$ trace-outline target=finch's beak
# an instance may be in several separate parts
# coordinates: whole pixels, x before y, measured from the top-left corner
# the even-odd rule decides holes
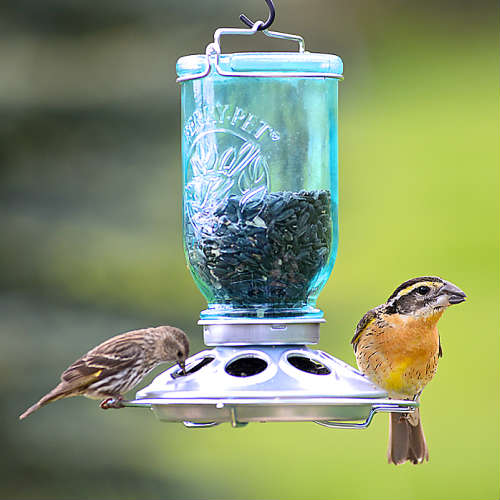
[[[178,361],[178,364],[180,367],[183,374],[183,375],[187,375],[187,373],[185,367],[185,363],[184,361],[180,361],[179,363]]]
[[[439,295],[447,299],[448,304],[446,305],[451,305],[458,304],[466,300],[466,295],[463,291],[453,284],[449,282],[445,282],[445,286],[439,291]]]

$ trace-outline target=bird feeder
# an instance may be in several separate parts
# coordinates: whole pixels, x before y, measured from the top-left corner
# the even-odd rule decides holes
[[[203,326],[205,343],[212,347],[187,359],[185,375],[176,365],[159,376],[127,405],[151,407],[162,421],[181,422],[190,427],[204,427],[230,421],[234,427],[256,421],[311,421],[331,427],[367,427],[376,411],[411,412],[418,402],[388,400],[387,394],[354,368],[326,353],[306,347],[319,342],[319,326],[325,321],[315,302],[333,269],[338,244],[338,124],[337,119],[338,86],[344,66],[337,55],[306,52],[303,37],[267,30],[275,15],[272,7],[270,22],[244,20],[249,29],[219,28],[204,54],[181,57],[177,63],[178,81],[181,85],[184,249],[191,274],[209,306],[201,312],[199,324]],[[299,46],[296,52],[222,53],[221,45],[223,35],[254,35],[260,31],[268,37],[285,39]]]

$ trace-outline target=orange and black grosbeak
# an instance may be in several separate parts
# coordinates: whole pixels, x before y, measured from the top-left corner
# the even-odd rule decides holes
[[[424,387],[433,377],[437,369],[438,359],[442,354],[437,324],[445,309],[451,305],[463,302],[466,297],[465,293],[453,284],[438,277],[425,276],[411,279],[399,285],[386,302],[368,311],[359,323],[352,341],[359,369],[375,383],[388,392],[389,397],[399,399],[418,399]],[[421,422],[418,407],[413,414],[403,414],[391,413],[388,452],[388,461],[397,465],[409,461],[415,464],[428,460],[429,456]]]

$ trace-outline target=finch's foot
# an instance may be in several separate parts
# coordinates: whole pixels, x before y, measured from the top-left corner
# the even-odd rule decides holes
[[[117,409],[124,408],[123,402],[123,398],[121,397],[114,398],[110,397],[102,401],[100,405],[101,409],[107,410],[108,409]]]

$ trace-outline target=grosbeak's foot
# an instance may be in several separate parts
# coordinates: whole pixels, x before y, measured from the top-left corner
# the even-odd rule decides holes
[[[123,402],[121,397],[117,398],[111,398],[111,397],[102,401],[100,405],[101,409],[107,410],[108,409],[117,409],[124,408]]]

